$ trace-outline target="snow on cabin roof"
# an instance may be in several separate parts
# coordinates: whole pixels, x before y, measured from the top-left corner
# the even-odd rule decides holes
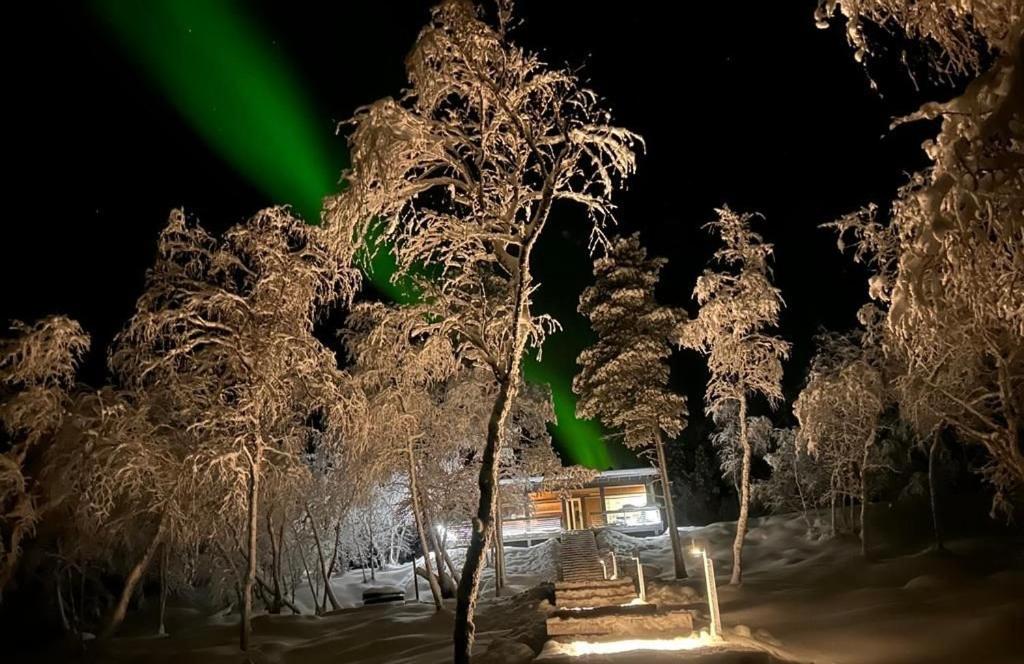
[[[634,478],[640,479],[641,478],[654,477],[658,475],[658,469],[651,467],[645,467],[641,468],[632,468],[608,470],[599,472],[594,479],[589,485],[609,483]],[[545,476],[529,476],[529,482],[532,484],[540,484],[545,480]],[[500,484],[511,484],[517,482],[521,482],[522,478],[505,478],[500,480]]]
[[[606,479],[623,479],[631,477],[645,477],[658,475],[658,470],[653,467],[645,467],[643,468],[635,468],[608,470],[599,473],[596,480],[600,481]]]

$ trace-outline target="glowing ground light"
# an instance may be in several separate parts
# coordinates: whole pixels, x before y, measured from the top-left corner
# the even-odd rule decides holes
[[[702,632],[698,635],[668,639],[626,639],[610,641],[573,641],[566,643],[554,643],[550,655],[553,656],[582,656],[600,654],[614,654],[635,651],[683,651],[704,648],[720,644],[720,640],[712,638],[707,632]]]

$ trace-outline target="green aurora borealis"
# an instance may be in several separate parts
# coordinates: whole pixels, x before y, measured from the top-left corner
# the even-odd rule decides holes
[[[338,189],[338,174],[345,164],[343,141],[331,134],[331,124],[300,83],[300,79],[271,38],[241,6],[229,0],[151,0],[145,3],[94,0],[94,8],[130,57],[204,141],[230,165],[276,202],[290,204],[308,220],[318,220],[322,197]],[[564,462],[602,469],[630,462],[619,446],[606,442],[599,424],[575,418],[575,398],[570,389],[577,353],[587,341],[586,325],[565,320],[571,312],[553,312],[567,327],[546,343],[542,362],[527,357],[523,369],[528,380],[551,385],[557,421],[552,432]],[[388,252],[379,252],[367,274],[378,291],[399,302],[409,302],[411,295],[390,282],[395,263]]]

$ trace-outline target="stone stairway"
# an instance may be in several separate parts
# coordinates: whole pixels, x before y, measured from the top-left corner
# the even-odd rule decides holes
[[[589,608],[605,606],[617,606],[633,602],[637,597],[634,581],[631,577],[622,577],[613,580],[573,581],[556,582],[555,587],[556,605],[561,609],[572,609]]]
[[[569,531],[563,535],[559,562],[562,580],[555,584],[555,611],[548,616],[546,623],[548,636],[556,639],[574,637],[599,637],[636,638],[660,636],[686,636],[693,630],[692,612],[686,611],[669,611],[654,604],[639,602],[634,579],[627,577],[606,580],[593,531]]]
[[[599,581],[604,579],[604,573],[601,565],[594,533],[590,530],[577,530],[563,533],[559,561],[561,577],[563,581],[571,582],[584,581]]]

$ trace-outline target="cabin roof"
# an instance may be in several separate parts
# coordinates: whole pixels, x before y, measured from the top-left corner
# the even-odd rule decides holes
[[[587,483],[585,486],[594,486],[612,484],[618,484],[630,480],[638,480],[643,481],[648,478],[652,478],[658,476],[658,469],[651,467],[645,467],[641,468],[632,468],[608,470],[599,472],[593,481]],[[533,486],[542,483],[546,477],[537,475],[539,476],[532,476],[528,479]],[[500,480],[500,484],[512,484],[520,480],[509,478]]]

